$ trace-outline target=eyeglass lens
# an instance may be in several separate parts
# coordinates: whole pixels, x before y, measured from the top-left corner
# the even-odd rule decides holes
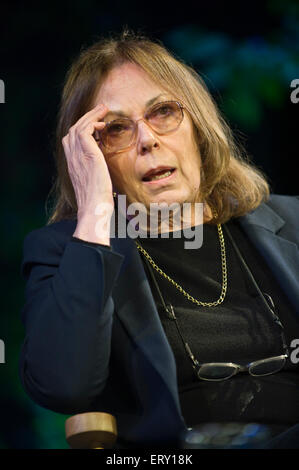
[[[272,374],[279,371],[285,365],[286,359],[285,357],[279,357],[275,358],[267,359],[263,361],[257,361],[253,363],[249,369],[250,374],[255,376]]]
[[[224,380],[231,377],[232,376],[236,373],[237,368],[234,366],[232,366],[224,364],[212,364],[214,365],[207,364],[203,364],[199,369],[197,374],[200,379],[205,380]]]
[[[100,132],[100,140],[104,147],[111,152],[123,149],[131,145],[134,139],[134,135],[136,130],[135,122],[127,118],[113,120]],[[183,114],[181,108],[177,102],[164,102],[156,105],[146,113],[145,118],[153,129],[159,133],[164,134],[175,130],[180,124],[183,118]]]

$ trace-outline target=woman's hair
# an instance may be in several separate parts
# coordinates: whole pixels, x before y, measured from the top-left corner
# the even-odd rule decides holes
[[[202,163],[200,195],[201,201],[205,201],[217,215],[210,222],[214,224],[227,222],[230,218],[243,215],[254,209],[269,198],[270,190],[264,175],[249,160],[241,145],[237,144],[228,125],[222,116],[201,77],[180,59],[175,58],[164,46],[141,35],[136,34],[126,29],[122,34],[102,39],[81,52],[70,68],[66,76],[57,123],[55,156],[57,175],[48,197],[54,192],[54,204],[47,225],[63,219],[75,219],[77,215],[77,202],[68,170],[62,143],[62,139],[81,116],[94,107],[94,101],[103,82],[112,68],[127,62],[137,64],[157,83],[185,104],[192,119]]]

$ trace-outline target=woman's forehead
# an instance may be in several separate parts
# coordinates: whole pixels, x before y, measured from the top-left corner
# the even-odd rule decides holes
[[[153,81],[143,69],[135,64],[126,63],[111,70],[102,84],[97,94],[95,105],[99,104],[102,102],[112,110],[126,112],[130,108],[150,105],[157,96],[163,98],[163,96],[171,98],[171,96],[163,87]]]

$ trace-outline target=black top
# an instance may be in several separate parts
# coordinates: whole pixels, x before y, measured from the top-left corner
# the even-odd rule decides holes
[[[223,231],[226,249],[228,286],[225,299],[220,305],[213,307],[198,306],[190,301],[169,282],[156,271],[152,271],[165,301],[172,304],[183,336],[190,346],[194,355],[200,363],[209,362],[233,362],[243,365],[256,360],[283,354],[281,332],[243,267],[224,229]],[[144,263],[163,327],[176,358],[179,394],[183,415],[187,425],[192,426],[204,422],[245,422],[274,423],[288,426],[299,421],[299,367],[288,359],[283,370],[275,374],[258,378],[253,377],[246,373],[240,373],[230,379],[219,382],[201,381],[195,376],[190,359],[187,355],[175,324],[166,313],[148,270],[148,265]],[[160,268],[197,300],[211,303],[220,297],[222,278],[220,244],[216,225],[204,224],[203,229],[203,245],[196,250],[184,248],[185,238],[175,238],[172,233],[169,238],[142,238],[138,240]],[[273,299],[279,319],[284,326],[284,332],[288,348],[293,338],[299,338],[299,324],[292,307],[261,256],[247,238],[236,220],[231,220],[226,225],[262,292],[269,294]]]
[[[190,301],[168,281],[152,269],[166,304],[172,303],[183,336],[190,346],[193,353],[199,362],[233,362],[243,365],[256,360],[283,354],[281,332],[269,311],[265,306],[243,267],[224,229],[223,231],[226,250],[228,288],[225,299],[220,305],[213,307],[198,306]],[[174,321],[170,319],[165,311],[142,254],[141,255],[163,327],[176,359],[179,396],[183,415],[187,425],[192,426],[206,422],[253,422],[278,425],[288,427],[299,422],[299,364],[294,364],[288,359],[283,370],[275,374],[258,378],[242,372],[229,379],[219,382],[201,381],[195,377],[190,359],[187,355]],[[184,248],[185,237],[176,237],[177,233],[170,233],[169,238],[142,238],[138,240],[161,269],[196,299],[205,302],[211,302],[218,299],[221,291],[222,278],[220,244],[216,225],[204,224],[203,229],[203,245],[196,250]],[[249,240],[236,219],[225,223],[262,292],[269,294],[274,301],[275,311],[283,325],[286,343],[289,347],[293,338],[299,338],[299,323],[293,308],[263,259]],[[82,241],[73,237],[78,243]]]

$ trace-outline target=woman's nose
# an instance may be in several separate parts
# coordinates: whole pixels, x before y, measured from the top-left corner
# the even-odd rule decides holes
[[[140,119],[137,123],[137,145],[138,153],[143,155],[151,151],[152,148],[157,148],[159,147],[159,143],[157,135],[155,133],[148,124],[147,122],[142,119]]]

